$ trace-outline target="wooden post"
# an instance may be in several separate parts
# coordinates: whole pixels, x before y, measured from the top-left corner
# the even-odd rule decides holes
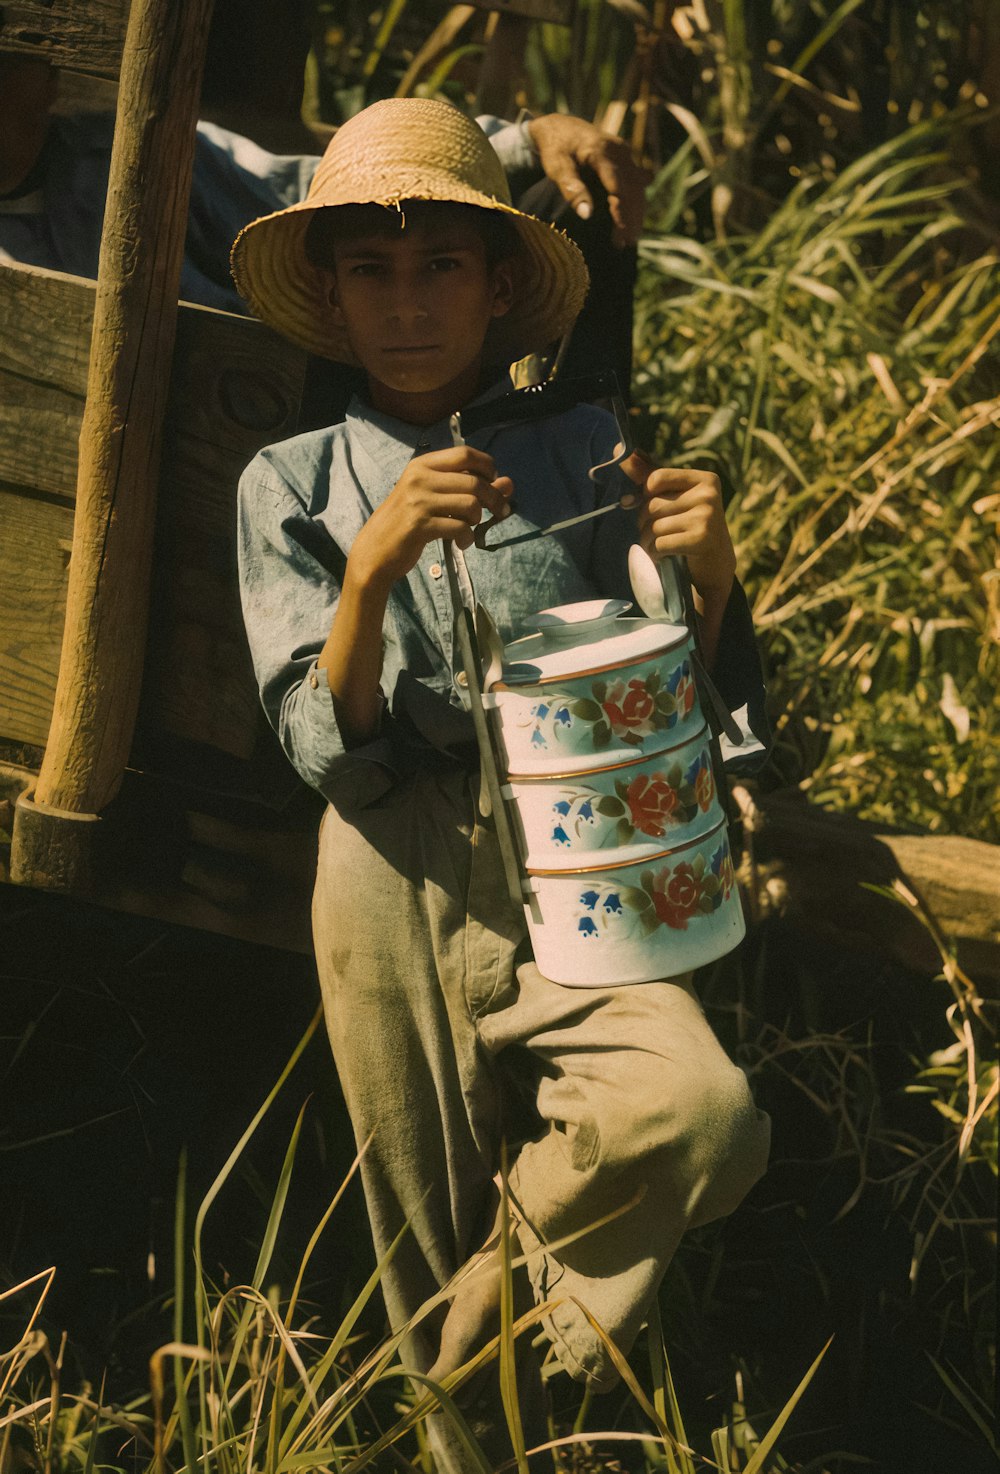
[[[92,821],[119,789],[132,738],[143,667],[161,431],[170,372],[195,140],[195,127],[212,0],[133,0],[122,59],[119,102],[101,251],[85,410],[81,433],[76,508],[65,627],[52,724],[35,794],[18,802],[10,878],[22,883],[78,890],[85,885]]]
[[[525,52],[531,20],[519,14],[502,13],[497,16],[495,27],[486,46],[479,75],[476,103],[476,114],[494,114],[507,117],[513,109],[518,83],[522,76]]]

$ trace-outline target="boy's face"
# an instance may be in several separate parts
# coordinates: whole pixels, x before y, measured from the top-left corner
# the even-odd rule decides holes
[[[331,295],[334,312],[346,332],[355,356],[367,374],[375,407],[414,423],[431,423],[461,407],[477,392],[485,337],[491,322],[510,310],[512,292],[510,264],[504,260],[489,268],[484,241],[474,223],[445,207],[414,212],[401,231],[393,222],[390,228],[334,239]]]

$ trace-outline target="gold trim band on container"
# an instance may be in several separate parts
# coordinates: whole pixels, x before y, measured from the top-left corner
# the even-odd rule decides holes
[[[555,877],[569,875],[591,874],[642,865],[649,865],[704,842],[727,824],[724,816],[713,826],[702,834],[682,844],[674,846],[651,855],[644,855],[637,858],[617,861],[605,865],[574,867],[562,869],[541,869],[525,867],[525,873],[532,877]]]
[[[523,686],[534,687],[580,679],[624,668],[630,665],[637,665],[649,662],[659,656],[691,643],[692,636],[689,628],[682,637],[641,655],[636,655],[598,667],[570,672],[562,675],[542,676],[531,681],[525,680]],[[519,692],[519,683],[509,684],[500,680],[489,687],[490,692]],[[524,664],[532,664],[525,660]]]
[[[703,722],[701,726],[690,736],[661,749],[600,767],[580,769],[574,772],[557,772],[541,774],[519,774],[508,772],[506,782],[511,783],[542,783],[556,781],[570,781],[576,778],[588,777],[598,774],[613,772],[645,762],[652,762],[696,741],[707,733],[707,723]]]

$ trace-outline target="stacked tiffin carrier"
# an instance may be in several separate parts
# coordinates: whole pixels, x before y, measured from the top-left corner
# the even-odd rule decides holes
[[[500,674],[494,672],[485,699],[502,768],[500,775],[526,878],[526,913],[537,964],[545,975],[560,984],[597,987],[670,978],[723,956],[740,943],[745,927],[713,761],[711,740],[695,679],[696,658],[690,628],[670,621],[619,617],[631,607],[621,599],[563,606],[536,616],[537,633],[505,646]]]

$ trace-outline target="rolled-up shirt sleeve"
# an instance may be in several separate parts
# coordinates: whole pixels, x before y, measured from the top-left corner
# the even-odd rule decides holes
[[[300,497],[263,456],[258,456],[241,476],[238,500],[238,550],[241,598],[244,620],[262,703],[284,751],[302,778],[332,801],[349,790],[354,801],[368,801],[393,785],[396,773],[390,717],[384,713],[379,735],[369,743],[348,749],[340,730],[325,672],[316,663],[331,628],[338,603],[346,557],[321,523],[312,518]]]

